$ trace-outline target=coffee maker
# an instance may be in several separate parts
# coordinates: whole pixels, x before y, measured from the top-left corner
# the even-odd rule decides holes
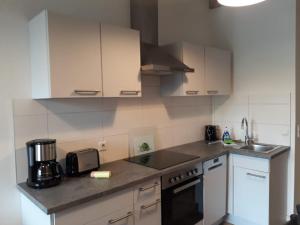
[[[205,127],[205,139],[207,143],[213,143],[213,142],[217,141],[217,126],[213,125],[208,125],[206,126]]]
[[[63,174],[62,168],[58,162],[56,162],[56,139],[36,139],[38,140],[33,140],[26,143],[27,148],[28,166],[28,174],[27,185],[34,188],[46,188],[58,185],[61,181]]]

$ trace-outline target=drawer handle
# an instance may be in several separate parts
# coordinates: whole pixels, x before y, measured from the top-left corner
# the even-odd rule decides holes
[[[122,95],[137,95],[141,92],[139,91],[133,91],[127,90],[123,90],[119,93]]]
[[[154,206],[158,205],[161,201],[160,199],[157,199],[155,202],[147,205],[142,205],[141,208],[143,210],[147,209]]]
[[[207,93],[208,94],[212,95],[217,94],[218,94],[219,91],[217,90],[208,90]]]
[[[247,173],[247,176],[258,177],[256,178],[266,179],[266,176],[259,175],[251,173]]]
[[[223,164],[221,164],[223,163],[216,165],[209,168],[208,167],[208,171],[210,171],[222,166]]]
[[[74,93],[80,95],[91,95],[89,96],[93,95],[96,95],[100,92],[102,91],[96,90],[74,90]]]
[[[155,182],[153,186],[147,187],[143,187],[139,188],[139,191],[142,192],[150,189],[154,189],[155,187],[159,186],[159,183],[157,182]]]
[[[182,186],[175,189],[174,189],[173,193],[176,194],[177,194],[185,190],[198,184],[201,183],[201,179],[197,179],[197,180],[191,182],[187,184]]]
[[[186,94],[189,95],[196,95],[200,92],[198,91],[186,91]]]
[[[122,220],[124,220],[132,216],[133,214],[133,212],[128,212],[127,215],[121,217],[116,219],[112,219],[108,221],[109,224],[113,224]]]

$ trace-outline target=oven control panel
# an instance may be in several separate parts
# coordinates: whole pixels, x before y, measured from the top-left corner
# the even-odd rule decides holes
[[[164,189],[175,185],[192,178],[200,175],[203,174],[203,168],[202,163],[198,163],[192,167],[183,168],[183,169],[172,172],[169,174],[162,176],[162,189]]]

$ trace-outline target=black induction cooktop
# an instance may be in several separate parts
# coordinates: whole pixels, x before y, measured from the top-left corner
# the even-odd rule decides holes
[[[182,163],[193,160],[199,157],[191,155],[190,155],[174,152],[166,150],[160,150],[162,151],[158,151],[133,157],[127,159],[127,161],[138,164],[148,167],[160,170],[177,165],[181,163]]]

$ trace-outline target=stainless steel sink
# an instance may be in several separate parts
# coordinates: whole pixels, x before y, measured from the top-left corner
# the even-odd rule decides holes
[[[250,144],[252,145],[247,145],[240,148],[240,149],[249,150],[253,150],[251,151],[266,153],[272,151],[276,149],[276,146],[265,145],[257,144]]]

